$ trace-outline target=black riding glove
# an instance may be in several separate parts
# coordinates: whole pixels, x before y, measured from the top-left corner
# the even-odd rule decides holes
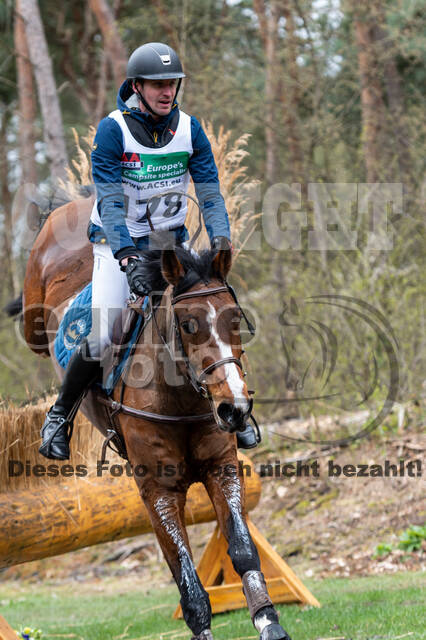
[[[125,271],[130,290],[134,294],[141,297],[150,294],[150,289],[145,282],[146,274],[143,264],[142,258],[130,257],[125,268]]]
[[[215,236],[211,241],[211,248],[214,250],[218,251],[222,249],[229,250],[233,250],[231,241],[226,237],[224,236]]]

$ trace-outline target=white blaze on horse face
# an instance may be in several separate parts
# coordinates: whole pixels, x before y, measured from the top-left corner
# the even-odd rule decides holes
[[[240,375],[240,371],[238,365],[235,363],[228,363],[224,365],[225,371],[225,379],[234,398],[234,406],[245,412],[248,411],[249,403],[247,399],[244,395],[244,389],[245,385],[243,380]],[[217,318],[217,314],[216,310],[209,300],[208,302],[209,310],[210,308],[207,318],[211,334],[215,341],[220,351],[221,359],[233,357],[232,346],[223,342],[218,333],[215,324],[215,319]]]

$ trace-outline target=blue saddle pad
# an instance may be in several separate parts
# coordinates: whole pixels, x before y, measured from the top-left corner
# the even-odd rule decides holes
[[[92,283],[89,283],[77,296],[66,311],[61,322],[56,335],[54,346],[55,356],[57,361],[63,369],[65,369],[75,350],[85,337],[90,333],[92,325],[91,300],[92,300]]]
[[[75,350],[85,337],[89,336],[92,326],[92,315],[91,311],[92,291],[92,284],[90,283],[80,292],[68,308],[65,313],[59,327],[55,338],[54,349],[56,359],[60,366],[65,369]],[[119,363],[110,374],[108,378],[103,384],[103,389],[110,395],[119,379],[137,338],[143,321],[143,316],[140,315],[133,331],[132,335],[127,344],[127,347]],[[148,303],[148,298],[145,298],[142,308],[145,310]]]

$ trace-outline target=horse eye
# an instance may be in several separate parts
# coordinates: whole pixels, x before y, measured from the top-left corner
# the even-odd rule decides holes
[[[196,320],[195,319],[191,319],[183,322],[182,321],[181,326],[185,333],[192,334],[196,334],[198,330],[198,324]]]

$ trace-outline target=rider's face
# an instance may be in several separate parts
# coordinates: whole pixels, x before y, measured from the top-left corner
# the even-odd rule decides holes
[[[177,83],[177,79],[168,79],[164,80],[144,80],[143,83],[137,82],[137,87],[154,112],[162,116],[168,114],[171,110],[176,93]]]

